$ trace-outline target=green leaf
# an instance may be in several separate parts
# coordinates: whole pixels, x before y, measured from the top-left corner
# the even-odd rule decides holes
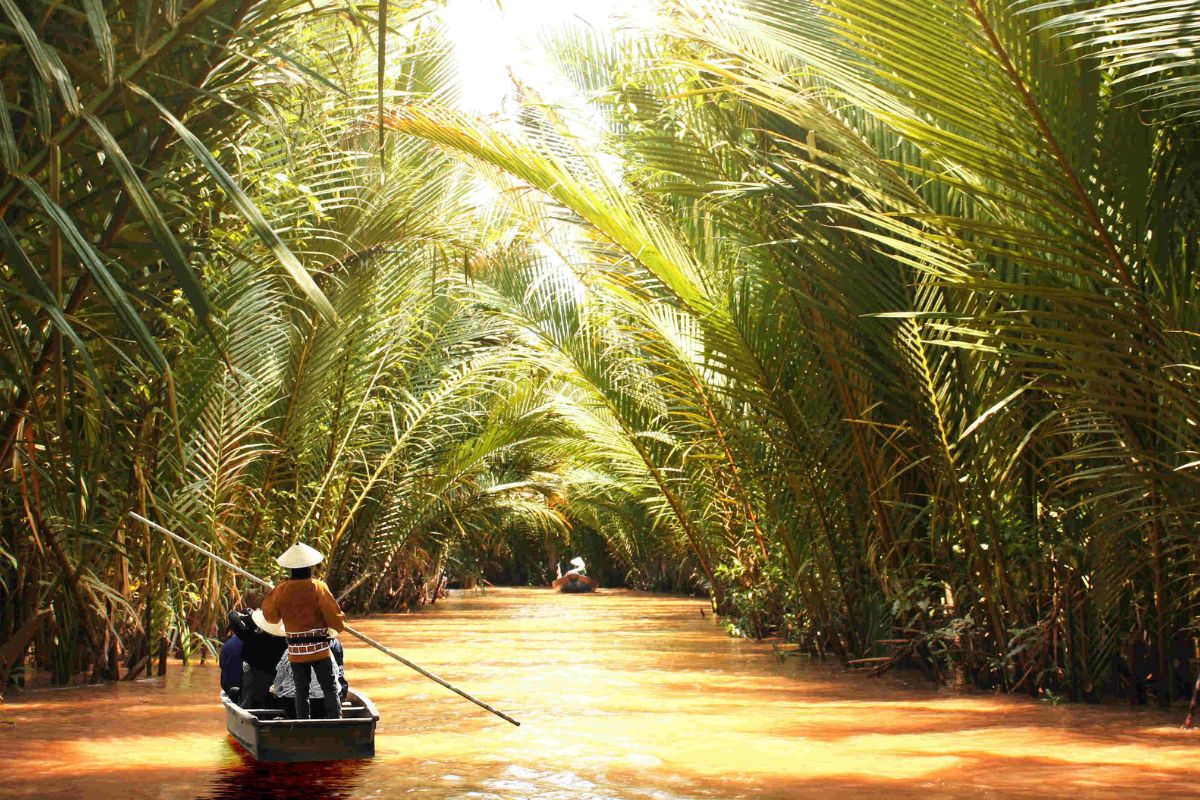
[[[115,76],[115,66],[116,60],[112,35],[105,13],[102,0],[82,0],[88,23],[100,55],[102,67],[107,81],[111,85]]]
[[[16,171],[20,162],[20,154],[8,109],[7,99],[7,90],[1,78],[0,80],[0,161],[10,173]]]
[[[35,69],[44,82],[48,83],[53,80],[53,69],[46,56],[46,52],[43,45],[26,18],[12,0],[0,0],[0,7],[8,17],[25,46]]]
[[[131,200],[147,224],[151,235],[162,251],[163,257],[171,267],[179,283],[201,322],[207,324],[209,305],[205,292],[165,219],[119,144],[100,120],[88,113],[84,118],[101,143],[106,153],[111,159]]]
[[[44,308],[59,331],[72,342],[81,357],[98,393],[103,397],[103,384],[95,369],[88,350],[84,343],[69,322],[49,287],[43,281],[7,224],[0,217],[0,246],[7,256],[9,265],[25,285],[29,293],[18,291],[13,287],[7,287],[7,291],[30,301]]]
[[[229,197],[233,200],[238,209],[254,231],[272,251],[280,263],[312,304],[328,320],[335,323],[339,320],[332,305],[313,279],[268,223],[260,210],[212,155],[204,144],[179,120],[156,99],[142,88],[130,83],[128,87],[154,105]]]
[[[81,109],[75,89],[65,68],[57,54],[43,44],[13,0],[0,0],[0,6],[13,24],[22,40],[38,74],[45,83],[55,83],[66,107],[73,115],[78,114]]]
[[[160,372],[166,372],[169,367],[151,332],[147,328],[119,283],[106,268],[101,256],[82,234],[65,210],[51,199],[35,181],[25,176],[17,176],[28,191],[35,196],[52,222],[57,226],[72,249],[96,282],[101,291],[113,306],[119,317],[134,337],[143,351]]]

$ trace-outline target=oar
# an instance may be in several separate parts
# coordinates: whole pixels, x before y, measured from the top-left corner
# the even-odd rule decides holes
[[[516,726],[520,726],[520,722],[417,665],[375,640],[347,625],[345,631],[390,657],[466,699]],[[233,563],[192,542],[135,512],[129,512],[130,516],[177,541],[191,548],[256,583],[269,589],[274,588],[272,584],[245,570]]]

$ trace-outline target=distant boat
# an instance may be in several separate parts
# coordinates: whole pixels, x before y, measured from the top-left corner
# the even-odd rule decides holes
[[[558,591],[564,593],[584,593],[593,592],[597,586],[597,582],[585,575],[572,571],[558,578],[552,583],[552,587]]]
[[[585,575],[586,565],[582,557],[575,557],[568,562],[575,567],[565,574],[561,572],[561,567],[556,567],[558,574],[552,584],[553,588],[562,593],[584,593],[593,592],[597,587],[597,582]]]
[[[344,760],[372,758],[375,754],[375,731],[379,716],[374,706],[365,695],[349,692],[342,706],[343,717],[339,719],[289,719],[278,709],[243,709],[222,691],[220,697],[226,711],[227,730],[250,755],[262,762],[299,762]],[[319,708],[320,702],[315,702],[314,709]]]

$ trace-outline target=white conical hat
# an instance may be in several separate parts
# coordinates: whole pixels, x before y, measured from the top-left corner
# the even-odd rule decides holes
[[[262,631],[271,635],[282,637],[286,635],[286,631],[282,622],[272,623],[267,622],[261,609],[255,609],[252,613],[251,617],[256,626]]]
[[[576,557],[571,559],[570,563],[580,569],[585,569],[585,564],[584,560],[580,557]]]
[[[320,563],[323,559],[323,555],[312,547],[302,543],[296,543],[278,558],[277,562],[280,566],[291,569],[310,567]]]

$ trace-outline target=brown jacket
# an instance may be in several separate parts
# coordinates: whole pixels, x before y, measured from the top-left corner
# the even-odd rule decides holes
[[[340,632],[345,628],[344,615],[327,585],[320,579],[309,579],[288,580],[275,587],[262,602],[263,615],[268,622],[277,623],[282,619],[285,628],[290,634],[320,628],[328,627]],[[329,651],[305,655],[289,655],[289,662],[313,662],[329,658]]]

